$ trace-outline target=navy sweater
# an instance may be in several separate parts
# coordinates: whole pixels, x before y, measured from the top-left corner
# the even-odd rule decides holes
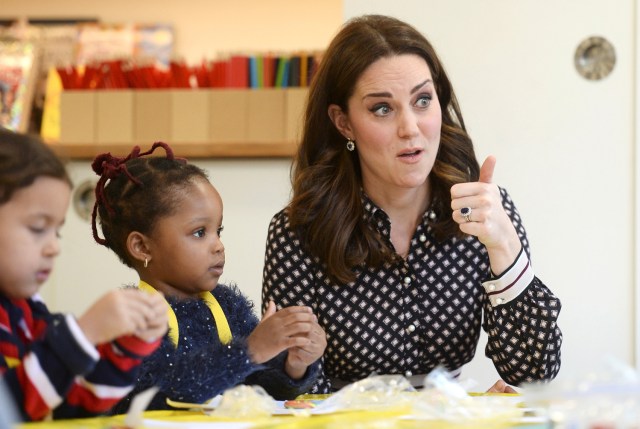
[[[284,373],[285,352],[261,365],[252,363],[248,355],[246,339],[259,322],[254,312],[254,305],[239,290],[236,286],[218,285],[212,292],[222,308],[232,331],[233,339],[230,344],[224,345],[219,341],[217,329],[210,310],[202,300],[177,300],[169,296],[168,300],[177,317],[180,335],[177,349],[166,334],[159,349],[143,361],[135,389],[112,409],[112,414],[125,413],[128,409],[131,399],[137,394],[154,385],[160,388],[147,409],[170,409],[166,402],[166,398],[181,402],[202,403],[238,384],[261,385],[274,399],[289,399],[308,391],[314,383],[319,373],[319,360],[310,366],[302,380],[293,380]]]

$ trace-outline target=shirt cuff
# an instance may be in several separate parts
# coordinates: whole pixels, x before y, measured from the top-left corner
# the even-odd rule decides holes
[[[146,341],[134,335],[127,335],[115,339],[114,342],[118,345],[120,349],[124,348],[128,352],[136,357],[141,358],[148,356],[158,348],[162,340],[162,336],[156,340]]]
[[[68,327],[74,338],[78,344],[84,351],[88,355],[94,360],[97,361],[100,359],[100,355],[98,351],[94,345],[87,339],[84,333],[78,324],[75,318],[70,314],[65,314],[65,319],[67,323]]]
[[[482,283],[491,304],[494,307],[508,303],[518,297],[534,279],[534,273],[528,257],[523,248],[513,264],[500,276],[486,281]]]
[[[96,348],[87,339],[74,318],[70,315],[58,314],[53,314],[45,335],[45,341],[49,347],[67,369],[75,375],[84,375],[91,371],[94,367],[100,356]]]

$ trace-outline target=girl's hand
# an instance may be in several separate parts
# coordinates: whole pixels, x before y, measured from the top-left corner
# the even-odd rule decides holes
[[[453,211],[453,218],[459,225],[461,232],[476,236],[487,249],[491,264],[492,271],[498,275],[505,271],[515,260],[521,249],[521,243],[514,226],[504,209],[499,189],[492,181],[496,160],[493,156],[489,156],[482,165],[478,182],[462,183],[451,186],[451,207]],[[465,218],[463,209],[471,209],[471,213]]]
[[[261,321],[247,339],[249,353],[253,362],[258,363],[266,362],[285,350],[295,347],[306,347],[310,345],[311,341],[308,336],[317,320],[310,307],[300,306],[293,306],[277,311],[274,303],[271,301]]]

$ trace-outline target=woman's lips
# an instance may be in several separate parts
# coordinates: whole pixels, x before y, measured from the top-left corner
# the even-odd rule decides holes
[[[416,149],[414,150],[404,151],[398,155],[398,158],[403,161],[413,162],[417,162],[421,157],[424,152],[424,150],[420,149]]]

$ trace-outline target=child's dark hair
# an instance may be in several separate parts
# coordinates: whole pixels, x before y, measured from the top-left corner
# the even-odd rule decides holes
[[[68,183],[71,188],[72,184],[64,165],[51,148],[36,136],[21,134],[0,127],[0,205],[9,201],[15,192],[22,188],[30,186],[39,177],[45,176],[59,179]]]
[[[195,165],[187,164],[185,159],[174,157],[173,151],[166,143],[156,142],[148,152],[140,153],[140,146],[135,146],[130,154],[124,158],[113,157],[110,153],[98,155],[92,163],[92,170],[100,176],[95,190],[96,200],[92,215],[92,223],[93,235],[96,242],[111,249],[125,265],[133,268],[133,263],[126,247],[127,236],[134,230],[144,234],[149,234],[159,219],[173,214],[177,210],[176,203],[181,192],[197,179],[208,180],[206,172]],[[152,154],[157,147],[162,147],[166,152],[166,157],[146,156]],[[104,239],[99,236],[97,226],[98,218]]]

